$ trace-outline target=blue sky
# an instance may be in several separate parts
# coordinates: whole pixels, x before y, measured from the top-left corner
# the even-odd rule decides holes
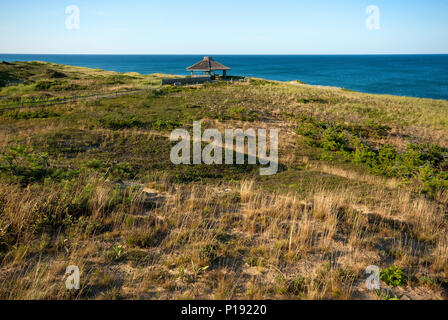
[[[119,0],[73,0],[69,1],[53,0],[16,0],[2,1],[0,15],[0,53],[147,54],[380,54],[448,53],[448,0],[302,0],[229,0],[225,1],[201,0]],[[70,30],[66,28],[66,8],[71,4],[80,8],[80,30]],[[380,10],[380,29],[368,30],[365,22],[368,16],[365,9],[370,5],[376,5]]]

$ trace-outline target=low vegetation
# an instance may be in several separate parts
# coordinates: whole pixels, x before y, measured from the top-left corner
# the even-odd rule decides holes
[[[342,89],[313,87],[297,81],[286,83],[257,79],[248,79],[182,87],[159,86],[162,75],[123,74],[40,62],[0,63],[0,272],[0,299],[385,299],[447,299],[448,290],[448,192],[448,101],[363,94]],[[192,129],[192,121],[201,119],[203,128],[279,128],[279,172],[273,176],[259,176],[258,165],[173,165],[170,161],[170,131],[176,128]],[[65,287],[65,271],[68,265],[77,265],[81,272],[81,289],[69,291]],[[370,291],[365,287],[366,269],[370,264],[380,267],[381,290]],[[134,89],[145,89],[129,95],[103,98],[94,95]],[[77,96],[93,97],[44,107],[38,104]],[[11,110],[6,107],[23,103],[23,108]]]

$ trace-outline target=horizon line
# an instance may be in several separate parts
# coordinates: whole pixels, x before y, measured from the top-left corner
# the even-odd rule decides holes
[[[230,55],[236,55],[265,56],[271,55],[286,56],[310,56],[329,55],[340,56],[363,55],[379,55],[377,56],[384,55],[448,55],[448,53],[1,53],[0,51],[0,55],[131,55],[170,55],[175,56],[186,55],[197,56],[195,55],[206,56],[217,55],[221,56]]]

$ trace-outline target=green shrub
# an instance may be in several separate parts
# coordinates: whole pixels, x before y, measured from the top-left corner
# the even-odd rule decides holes
[[[88,89],[88,86],[76,84],[77,83],[71,83],[66,81],[56,80],[52,81],[48,81],[44,80],[46,81],[39,81],[35,86],[35,90],[40,91],[46,91],[50,90],[55,91],[64,91],[79,90],[83,90]]]
[[[82,167],[94,169],[100,169],[105,167],[106,166],[104,162],[100,160],[96,159],[92,159],[82,165]]]
[[[15,145],[7,147],[0,160],[0,173],[7,173],[23,183],[27,183],[38,180],[44,177],[48,170],[48,153],[35,153],[33,150],[22,145]]]
[[[344,132],[334,128],[327,128],[323,133],[321,138],[322,142],[322,145],[325,150],[334,151],[345,151],[347,148],[347,142],[346,137]]]
[[[399,267],[395,266],[392,266],[380,272],[380,279],[386,283],[388,285],[395,287],[403,285],[407,283],[407,277],[404,271]]]
[[[109,113],[107,114],[102,118],[100,120],[101,125],[107,128],[117,130],[127,128],[137,127],[142,125],[142,122],[138,120],[137,116],[133,114],[126,114],[121,112],[119,113]]]
[[[296,133],[305,137],[309,139],[304,141],[309,145],[315,147],[322,147],[322,140],[321,138],[325,130],[329,129],[330,127],[328,123],[319,121],[313,117],[308,116],[304,114],[295,114],[291,113],[286,115],[289,120],[299,123],[296,129]],[[328,131],[326,134],[326,138],[332,139],[331,138]],[[331,148],[330,141],[326,146]]]
[[[41,91],[47,90],[51,89],[54,84],[54,82],[50,81],[40,81],[35,85],[35,89]]]
[[[296,100],[298,101],[296,102],[304,104],[313,103],[327,103],[328,101],[324,99],[318,98],[300,98]]]
[[[371,172],[375,174],[389,176],[395,176],[397,172],[396,169],[396,163],[398,155],[393,146],[389,145],[382,146],[378,151],[375,151],[366,144],[362,143],[360,139],[354,139],[354,151],[351,155],[352,157],[352,161],[356,163],[363,163],[367,164]]]
[[[383,145],[377,151],[361,141],[361,137],[372,137],[376,138],[387,134],[390,128],[368,120],[364,125],[322,122],[304,114],[296,114],[292,113],[285,114],[287,119],[298,123],[296,133],[305,137],[305,143],[313,147],[323,148],[326,152],[320,155],[320,160],[333,160],[332,152],[336,152],[343,156],[338,159],[346,159],[356,163],[362,163],[368,166],[369,170],[374,174],[391,177],[398,177],[406,180],[417,179],[420,184],[422,192],[431,196],[448,189],[448,174],[444,170],[448,166],[447,155],[447,150],[434,144],[410,144],[405,152],[399,154],[392,145]]]
[[[433,144],[427,145],[429,144],[425,144],[421,146],[420,146],[425,154],[426,160],[430,162],[432,166],[439,166],[444,160],[444,155],[446,154],[447,150],[437,145]]]
[[[111,176],[115,179],[127,179],[135,177],[135,176],[138,172],[138,167],[129,163],[125,162],[121,162],[112,166],[109,172]]]
[[[425,163],[429,163],[435,167],[439,165],[444,159],[443,155],[444,151],[441,147],[433,144],[429,145],[430,144],[423,144],[421,145],[409,144],[407,150],[402,156],[402,162],[406,164],[411,167],[415,167],[424,165]]]
[[[47,69],[46,74],[49,78],[66,78],[67,76],[67,75],[61,72],[55,70],[49,69]]]
[[[417,177],[421,183],[422,192],[432,196],[436,195],[439,192],[448,188],[448,172],[439,172],[430,166],[426,165],[418,170]]]
[[[321,133],[321,128],[310,122],[304,122],[299,124],[296,128],[296,133],[303,136],[316,139]]]
[[[9,72],[5,71],[0,71],[0,88],[5,87],[9,80],[15,80],[14,77],[11,76]]]
[[[39,110],[37,111],[28,111],[20,112],[18,111],[10,112],[7,116],[13,119],[19,120],[20,119],[31,119],[44,118],[55,117],[59,116],[59,114],[46,110]]]
[[[396,162],[398,155],[396,151],[393,146],[389,145],[383,145],[378,151],[375,158],[370,158],[367,163],[370,167],[372,172],[378,174],[388,176],[396,176]]]
[[[362,143],[360,139],[356,139],[355,141],[354,139],[354,151],[352,155],[353,159],[354,162],[359,163],[372,163],[376,157],[376,153],[371,150],[370,147],[363,143]]]
[[[166,120],[158,119],[153,122],[152,123],[151,128],[154,130],[172,130],[174,129],[182,126],[182,124],[176,121],[172,120]]]

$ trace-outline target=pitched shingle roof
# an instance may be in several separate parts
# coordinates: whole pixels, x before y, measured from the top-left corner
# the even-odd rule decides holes
[[[212,57],[206,56],[203,60],[187,68],[187,70],[192,71],[205,71],[224,70],[231,70],[231,68],[229,68],[214,60],[213,59]]]

